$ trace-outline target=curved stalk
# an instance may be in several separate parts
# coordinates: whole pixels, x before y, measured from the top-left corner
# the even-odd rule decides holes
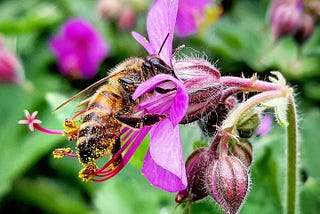
[[[298,132],[297,117],[296,108],[294,100],[293,95],[289,95],[288,98],[288,105],[287,114],[288,126],[286,127],[287,133],[287,180],[286,189],[287,187],[286,194],[287,194],[286,199],[286,213],[291,214],[299,213],[297,203],[298,205],[298,150]]]

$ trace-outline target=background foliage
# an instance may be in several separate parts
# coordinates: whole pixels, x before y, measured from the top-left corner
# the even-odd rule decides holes
[[[53,160],[52,154],[53,148],[66,146],[66,140],[58,136],[48,136],[38,132],[30,133],[25,126],[18,125],[17,121],[23,118],[23,109],[37,110],[44,126],[59,129],[64,118],[73,115],[72,107],[58,112],[51,112],[61,101],[106,75],[106,71],[124,59],[133,56],[145,56],[146,52],[133,39],[129,31],[120,31],[113,22],[100,20],[97,14],[96,1],[47,0],[2,0],[0,4],[0,31],[6,38],[10,46],[20,58],[24,67],[26,82],[22,85],[4,84],[0,85],[1,102],[0,107],[0,213],[27,213],[31,212],[52,213],[179,213],[190,210],[194,213],[221,213],[212,199],[207,199],[193,205],[175,207],[174,194],[166,193],[151,186],[140,172],[146,145],[142,146],[131,162],[120,174],[110,181],[102,183],[82,183],[78,176],[80,165],[76,159]],[[184,44],[188,47],[183,51],[196,50],[197,54],[210,59],[219,68],[223,75],[250,76],[256,72],[263,80],[270,70],[280,70],[296,91],[300,115],[301,185],[301,213],[316,214],[320,208],[320,141],[319,123],[320,119],[319,103],[320,103],[320,29],[316,29],[312,36],[298,53],[297,47],[291,38],[286,38],[276,43],[273,42],[270,26],[266,17],[269,1],[265,0],[240,0],[234,2],[232,10],[213,25],[208,27],[204,33],[183,39],[175,38],[175,47]],[[48,47],[48,39],[56,33],[62,23],[73,16],[79,16],[87,19],[97,27],[111,47],[110,55],[104,60],[96,79],[87,81],[71,81],[63,77],[58,71],[55,60]],[[285,145],[284,129],[275,125],[269,134],[258,139],[252,139],[255,160],[251,170],[252,184],[251,191],[241,213],[282,213],[281,199],[284,185],[283,180]],[[195,141],[205,142],[195,124],[182,127],[185,155],[189,154]],[[148,2],[138,1],[146,8],[137,14],[138,21],[134,30],[145,33],[145,22]]]

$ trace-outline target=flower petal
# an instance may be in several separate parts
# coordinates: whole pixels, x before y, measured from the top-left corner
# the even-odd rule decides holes
[[[165,119],[151,130],[150,148],[146,156],[142,171],[150,182],[155,186],[169,192],[176,192],[185,189],[187,185],[186,173],[181,144],[181,141],[179,133],[179,127],[177,126],[174,128],[169,120]]]
[[[173,126],[176,126],[182,119],[185,115],[187,111],[189,99],[188,98],[188,94],[186,89],[182,83],[180,82],[176,82],[177,87],[177,91],[173,104],[170,109],[169,115]]]
[[[133,95],[133,99],[136,99],[142,95],[147,93],[162,83],[169,80],[173,82],[176,86],[177,90],[176,95],[174,99],[172,104],[168,103],[166,99],[159,99],[159,102],[155,104],[159,107],[161,106],[161,102],[165,100],[166,100],[166,104],[164,102],[162,107],[168,106],[168,111],[158,112],[156,113],[169,113],[170,119],[172,123],[173,126],[175,126],[181,121],[185,114],[187,110],[188,106],[188,94],[186,89],[182,82],[179,80],[170,75],[164,74],[159,74],[140,85],[138,87],[135,91]]]
[[[147,28],[148,36],[151,45],[155,51],[159,52],[162,45],[164,43],[163,49],[161,51],[160,55],[163,60],[169,65],[171,65],[172,51],[172,45],[174,30],[177,14],[179,0],[155,0],[153,5],[149,11],[147,19]],[[169,33],[169,36],[165,42],[165,39]]]
[[[151,45],[147,39],[138,33],[136,32],[132,32],[132,35],[136,41],[137,41],[145,48],[149,55],[155,55],[156,53]]]

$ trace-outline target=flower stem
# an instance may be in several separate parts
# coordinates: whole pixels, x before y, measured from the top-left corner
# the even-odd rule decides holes
[[[293,214],[298,213],[297,201],[298,193],[298,144],[297,140],[298,130],[297,121],[296,108],[294,100],[293,95],[289,95],[288,98],[287,121],[288,119],[287,134],[287,186],[286,195],[287,193],[286,202],[286,208],[288,214]]]
[[[247,100],[238,106],[226,119],[223,123],[221,127],[224,130],[232,130],[233,127],[241,116],[243,114],[248,110],[253,107],[263,102],[274,98],[285,97],[286,97],[286,93],[284,91],[280,90],[271,90],[273,91],[269,91],[263,92],[252,97]]]
[[[243,91],[263,91],[278,90],[282,90],[284,86],[274,83],[258,80],[256,76],[254,76],[251,78],[245,78],[229,76],[224,76],[220,78],[220,80],[225,86],[232,87],[238,87],[243,88]]]

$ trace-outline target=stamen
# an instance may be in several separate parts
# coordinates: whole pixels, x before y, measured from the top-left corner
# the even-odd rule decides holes
[[[71,148],[58,148],[60,149],[55,149],[53,152],[54,158],[61,158],[65,156],[74,157],[78,157],[78,155],[73,153],[71,152],[73,152]]]
[[[63,135],[64,133],[64,131],[62,130],[54,130],[48,129],[43,127],[38,124],[35,124],[33,125],[35,129],[44,133],[58,135]]]
[[[94,178],[90,180],[97,182],[100,182],[108,180],[118,174],[124,167],[129,161],[141,143],[143,139],[147,134],[149,132],[150,128],[144,128],[140,130],[133,133],[127,142],[112,158],[109,162],[102,167],[96,171],[96,176],[101,177],[103,178],[98,179]],[[116,158],[129,146],[130,146],[123,158],[120,164],[118,165],[113,169],[110,169],[104,170],[109,167]]]
[[[102,171],[105,169],[109,167],[122,153],[125,149],[127,149],[139,133],[141,131],[137,131],[133,133],[130,138],[120,149],[106,164],[96,171],[96,173],[103,173],[106,171]],[[130,131],[132,131],[131,133],[133,132],[131,129]]]

